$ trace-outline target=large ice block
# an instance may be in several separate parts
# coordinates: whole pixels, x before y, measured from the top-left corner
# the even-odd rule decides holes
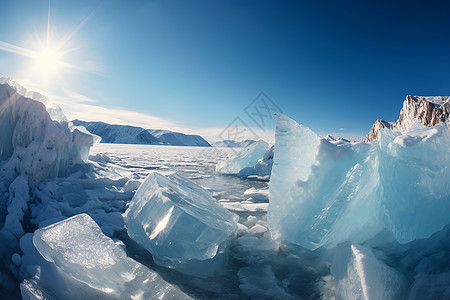
[[[382,299],[387,300],[402,299],[406,288],[405,281],[401,274],[377,259],[371,251],[367,248],[347,242],[338,246],[335,250],[335,255],[330,269],[336,285],[337,299],[350,299],[373,300]]]
[[[41,270],[33,278],[24,280],[21,286],[23,297],[33,299],[34,295],[41,294],[47,297],[78,299],[85,297],[94,297],[102,299],[136,299],[133,297],[140,297],[146,299],[158,297],[158,299],[189,298],[177,288],[166,282],[156,273],[128,257],[122,247],[103,234],[99,226],[86,214],[81,214],[38,230],[34,233],[33,240],[34,246],[40,254],[48,263],[39,263],[39,259],[31,260],[30,266],[35,262]],[[25,246],[24,256],[25,264],[29,261],[33,248]]]
[[[234,174],[245,177],[253,175],[262,176],[269,176],[272,168],[273,148],[268,146],[270,145],[261,139],[243,149],[242,151],[231,157],[229,159],[218,164],[216,168],[217,172],[225,174]]]
[[[37,183],[45,180],[68,175],[71,167],[81,164],[87,159],[89,150],[99,139],[86,131],[72,126],[67,122],[63,121],[59,122],[52,120],[45,107],[42,103],[22,96],[7,84],[2,84],[0,79],[0,126],[1,130],[0,139],[0,162],[2,166],[0,173],[2,180],[11,182],[18,175],[25,175],[30,182]]]
[[[418,129],[402,135],[388,130],[381,130],[381,139],[370,144],[360,143],[350,143],[334,144],[320,137],[308,128],[283,115],[277,115],[276,139],[273,170],[270,185],[270,201],[268,215],[269,226],[273,234],[309,249],[315,249],[321,246],[333,246],[345,241],[360,243],[370,238],[385,228],[391,231],[394,237],[402,244],[416,239],[428,237],[434,232],[443,228],[450,220],[450,140],[448,124],[444,123],[427,129]]]
[[[230,236],[234,235],[237,228],[237,216],[220,206],[208,191],[176,174],[165,176],[153,171],[146,179],[137,191],[124,215],[128,233],[132,239],[145,248],[152,254],[155,261],[159,264],[175,268],[181,264],[194,260],[201,261],[211,259],[223,251]]]

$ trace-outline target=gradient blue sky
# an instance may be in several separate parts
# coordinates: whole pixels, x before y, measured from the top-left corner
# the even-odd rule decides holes
[[[14,78],[25,85],[43,91],[54,98],[70,117],[140,125],[148,127],[175,129],[212,136],[226,126],[237,116],[246,117],[242,110],[262,91],[266,92],[287,115],[321,133],[334,133],[349,137],[364,136],[376,119],[396,120],[405,95],[450,95],[450,3],[443,1],[159,1],[80,0],[74,1],[52,0],[50,6],[50,39],[54,44],[73,32],[64,48],[69,51],[62,59],[83,69],[65,69],[45,82],[39,74],[29,72],[30,58],[0,50],[0,75]],[[0,41],[30,49],[38,49],[37,38],[46,40],[48,0],[2,1],[0,16]]]

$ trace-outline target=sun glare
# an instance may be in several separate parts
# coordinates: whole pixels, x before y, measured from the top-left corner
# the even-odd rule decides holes
[[[48,48],[36,53],[33,58],[34,62],[33,67],[33,71],[45,77],[49,77],[55,75],[57,75],[63,65],[61,58],[62,55],[56,50],[49,48]]]

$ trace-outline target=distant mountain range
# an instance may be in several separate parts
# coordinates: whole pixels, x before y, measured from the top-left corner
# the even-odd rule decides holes
[[[255,143],[257,141],[253,140],[238,141],[232,140],[221,140],[213,143],[211,144],[215,147],[221,147],[240,148],[244,148]]]
[[[173,132],[168,130],[150,129],[143,129],[145,128],[126,125],[115,125],[102,122],[90,122],[79,120],[73,120],[72,123],[76,126],[83,126],[90,132],[101,137],[102,139],[102,143],[136,144],[174,145],[179,146],[194,146],[211,147],[211,145],[202,137],[198,135],[190,135],[177,132]]]

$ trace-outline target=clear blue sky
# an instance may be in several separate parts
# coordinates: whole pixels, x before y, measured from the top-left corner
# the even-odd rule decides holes
[[[65,47],[70,50],[61,59],[84,70],[70,69],[61,71],[40,88],[62,98],[81,98],[72,102],[133,111],[160,118],[175,126],[197,130],[226,127],[260,91],[266,92],[287,115],[319,132],[339,132],[343,135],[366,134],[376,119],[396,120],[405,95],[450,95],[450,4],[445,1],[205,1],[136,1],[108,0],[104,1],[82,0],[73,1],[53,0],[50,5],[50,38],[56,43],[66,34],[74,32]],[[3,1],[0,16],[0,41],[30,49],[36,49],[36,36],[46,39],[48,0]],[[40,76],[26,71],[32,59],[6,51],[0,51],[0,74],[38,85]],[[62,107],[67,111],[70,107],[67,102]],[[85,19],[79,30],[73,31]]]

